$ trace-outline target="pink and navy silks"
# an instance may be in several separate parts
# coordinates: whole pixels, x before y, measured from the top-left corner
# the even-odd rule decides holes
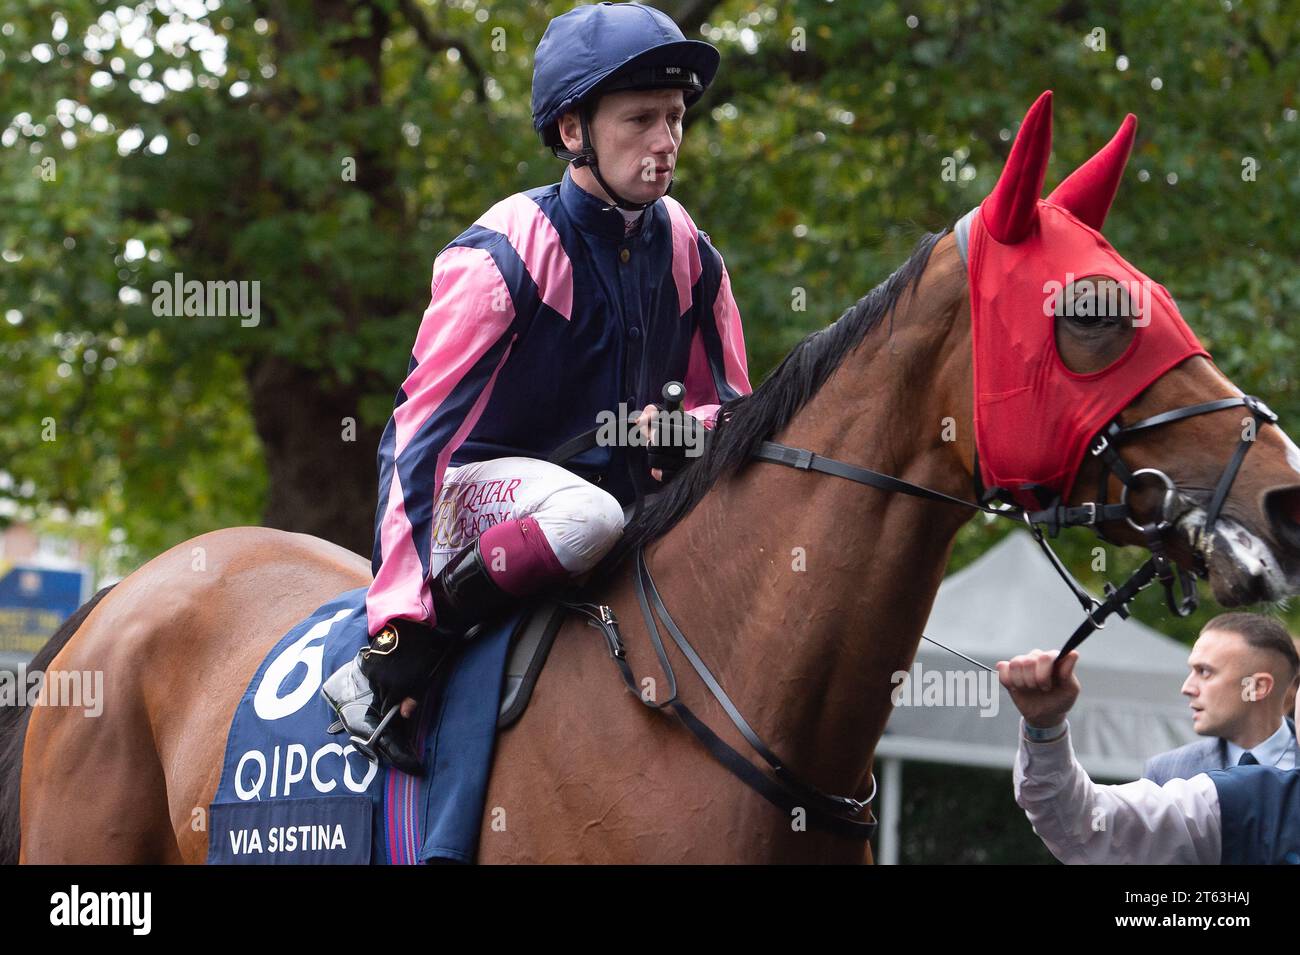
[[[395,617],[433,624],[429,585],[433,508],[447,466],[510,456],[545,458],[567,439],[595,427],[601,411],[638,410],[659,397],[664,381],[683,380],[687,391],[684,408],[709,423],[721,403],[750,391],[740,318],[722,258],[677,200],[666,196],[647,209],[630,235],[621,214],[575,185],[567,168],[562,182],[513,195],[492,207],[439,254],[434,264],[430,304],[424,313],[407,373],[379,448],[379,494],[372,565],[375,578],[367,597],[369,632],[374,634]],[[625,505],[641,490],[655,490],[641,447],[597,447],[574,458],[565,466],[596,482]]]

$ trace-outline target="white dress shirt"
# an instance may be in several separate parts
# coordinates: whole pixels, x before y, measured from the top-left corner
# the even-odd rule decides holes
[[[1217,789],[1208,775],[1202,773],[1186,780],[1172,779],[1161,787],[1146,779],[1119,785],[1095,785],[1074,756],[1066,722],[1063,737],[1047,743],[1026,740],[1022,718],[1019,746],[1013,776],[1016,803],[1024,809],[1036,833],[1056,858],[1065,864],[1219,864],[1221,855],[1221,821]]]
[[[619,206],[616,207],[625,220],[625,235],[630,233],[634,229],[644,210],[638,211],[630,211]]]
[[[1250,749],[1260,765],[1273,767],[1282,770],[1295,770],[1295,749],[1296,741],[1285,718],[1279,728],[1270,737]],[[1228,766],[1236,766],[1246,750],[1225,738]]]

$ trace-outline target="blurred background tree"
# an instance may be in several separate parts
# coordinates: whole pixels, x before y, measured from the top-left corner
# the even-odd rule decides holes
[[[129,2],[6,0],[0,10],[0,309],[0,520],[39,519],[56,508],[83,515],[78,531],[115,544],[125,571],[175,543],[217,527],[253,522],[319,535],[369,555],[375,504],[375,448],[409,359],[436,253],[499,198],[560,179],[562,168],[532,133],[529,102],[533,51],[549,20],[573,4],[516,0],[149,0]],[[661,0],[688,35],[712,41],[724,55],[717,82],[689,115],[675,192],[725,255],[745,322],[752,379],[757,383],[802,336],[830,322],[901,262],[920,233],[946,227],[991,189],[1024,110],[1045,87],[1055,91],[1056,141],[1048,188],[1104,142],[1129,110],[1140,117],[1137,145],[1106,232],[1116,249],[1170,290],[1222,370],[1294,424],[1300,405],[1296,376],[1300,275],[1297,4],[1278,0],[1187,5],[1109,0],[906,2]],[[260,321],[154,315],[152,286],[179,273],[187,280],[260,281]],[[1136,616],[1187,642],[1217,608],[1204,587],[1201,613],[1171,620],[1155,592],[1143,595]],[[1097,590],[1091,534],[1067,531],[1059,547],[1071,569]],[[1007,530],[977,518],[959,536],[952,569],[965,565]],[[1106,576],[1118,577],[1141,561],[1139,553],[1109,550]]]

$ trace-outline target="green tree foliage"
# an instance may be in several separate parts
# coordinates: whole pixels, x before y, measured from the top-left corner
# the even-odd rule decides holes
[[[276,448],[254,425],[276,417],[259,393],[265,368],[285,366],[326,391],[352,388],[363,427],[383,426],[426,299],[430,265],[438,250],[499,197],[557,179],[562,169],[532,135],[529,106],[533,50],[548,20],[570,4],[513,2],[148,0],[137,4],[9,1],[0,17],[0,164],[6,213],[0,223],[1,454],[14,482],[6,493],[41,511],[56,503],[91,510],[125,532],[135,561],[208,528],[259,521],[274,488]],[[1141,118],[1136,150],[1106,231],[1114,246],[1172,292],[1225,373],[1296,421],[1294,318],[1300,303],[1296,99],[1295,6],[1279,2],[1201,4],[1050,2],[664,2],[662,6],[724,53],[717,84],[691,114],[675,192],[724,252],[744,318],[755,381],[804,335],[832,320],[901,262],[920,231],[946,227],[992,187],[1024,109],[1044,87],[1056,90],[1056,135],[1049,187],[1097,148],[1130,110]],[[232,319],[157,317],[150,308],[152,284],[181,271],[187,278],[261,281],[263,318],[255,328]],[[1060,543],[1071,568],[1097,587],[1092,536],[1072,531]],[[1006,529],[976,519],[959,537],[954,568],[970,560]],[[1186,639],[1205,617],[1173,622],[1149,592],[1138,615]],[[1136,551],[1108,553],[1110,577],[1138,563]],[[357,486],[354,506],[369,521],[374,487]],[[335,441],[336,422],[324,422],[319,442]]]

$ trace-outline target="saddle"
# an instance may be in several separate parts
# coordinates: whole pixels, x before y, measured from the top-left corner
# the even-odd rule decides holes
[[[558,631],[566,616],[566,608],[555,599],[541,598],[524,610],[511,637],[502,689],[502,696],[496,729],[501,730],[514,724],[524,712],[531,698],[532,692]]]
[[[498,732],[516,723],[527,707],[537,680],[543,668],[556,635],[567,615],[567,609],[559,599],[543,596],[524,607],[510,640],[497,725]],[[633,503],[624,507],[625,522],[634,515],[637,506]],[[642,502],[653,499],[653,495],[647,495]]]

